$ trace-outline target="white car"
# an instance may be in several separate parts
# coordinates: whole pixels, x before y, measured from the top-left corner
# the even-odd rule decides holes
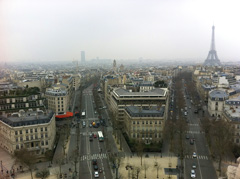
[[[99,178],[99,174],[98,171],[95,171],[94,173],[94,177],[97,178]]]
[[[193,152],[193,156],[192,154],[193,158],[197,158],[197,156],[196,152]]]
[[[195,170],[191,170],[191,178],[196,178],[196,175]]]

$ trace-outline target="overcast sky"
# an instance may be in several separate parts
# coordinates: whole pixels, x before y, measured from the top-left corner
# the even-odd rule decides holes
[[[31,61],[35,60],[40,61],[47,61],[80,59],[81,55],[80,52],[85,51],[87,60],[98,57],[100,58],[121,59],[137,59],[141,57],[145,59],[196,59],[204,61],[210,48],[212,26],[214,22],[215,28],[216,50],[221,61],[235,61],[240,59],[240,9],[240,0],[0,0],[0,61]]]

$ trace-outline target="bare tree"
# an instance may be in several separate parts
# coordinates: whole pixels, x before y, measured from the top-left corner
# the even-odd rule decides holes
[[[47,168],[43,169],[37,172],[36,175],[37,178],[45,179],[46,178],[50,175],[49,169],[45,169]]]
[[[138,142],[137,145],[136,149],[137,153],[137,154],[141,159],[141,167],[142,165],[142,160],[144,152],[144,143],[140,142]]]
[[[161,168],[160,164],[157,162],[155,162],[154,167],[156,169],[157,173],[157,178],[159,178],[159,171]]]
[[[143,170],[144,168],[144,178],[147,178],[147,171],[149,167],[144,161]]]
[[[211,131],[212,139],[211,137],[212,143],[212,147],[211,145],[212,152],[218,159],[218,168],[220,176],[221,176],[221,166],[223,157],[228,153],[231,148],[232,144],[233,134],[234,130],[230,123],[227,122],[222,120],[218,120],[220,121],[214,121],[214,123]]]
[[[16,151],[15,152],[13,157],[15,158],[15,163],[20,163],[18,164],[23,165],[22,168],[23,170],[23,166],[27,167],[30,171],[31,175],[31,178],[33,179],[33,172],[32,174],[35,164],[35,163],[37,159],[37,155],[32,152],[31,152],[24,148],[25,149],[21,149]]]

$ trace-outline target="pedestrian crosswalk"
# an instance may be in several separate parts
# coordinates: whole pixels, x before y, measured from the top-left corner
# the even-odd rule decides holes
[[[190,126],[199,126],[199,124],[190,124],[192,123],[188,124]]]
[[[90,160],[97,159],[103,159],[107,158],[107,154],[105,153],[101,153],[99,154],[85,155],[84,155],[80,157],[80,161]]]
[[[199,131],[186,131],[186,133],[193,134],[200,134],[205,132]]]
[[[195,158],[199,159],[208,160],[208,156],[202,156],[200,155]],[[185,158],[188,159],[193,159],[193,156],[191,155],[186,155]]]

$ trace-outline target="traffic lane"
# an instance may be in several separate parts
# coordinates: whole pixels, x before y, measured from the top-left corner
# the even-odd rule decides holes
[[[79,173],[81,177],[79,178],[85,178],[83,179],[87,178],[85,179],[91,178],[92,174],[91,169],[92,169],[90,165],[91,163],[88,161],[86,155],[87,157],[86,144],[86,140],[85,136],[81,136],[80,154],[80,160],[79,169]]]
[[[184,174],[185,178],[190,179],[191,177],[191,170],[195,170],[196,174],[196,178],[200,178],[199,166],[198,165],[197,159],[193,158],[195,159],[185,159],[185,168],[184,172],[185,170]],[[197,167],[198,168],[194,168],[191,166],[196,165]]]
[[[204,178],[209,179],[207,178],[212,179],[216,179],[218,178],[216,173],[215,169],[211,160],[199,160],[201,168],[202,179],[206,179]]]

